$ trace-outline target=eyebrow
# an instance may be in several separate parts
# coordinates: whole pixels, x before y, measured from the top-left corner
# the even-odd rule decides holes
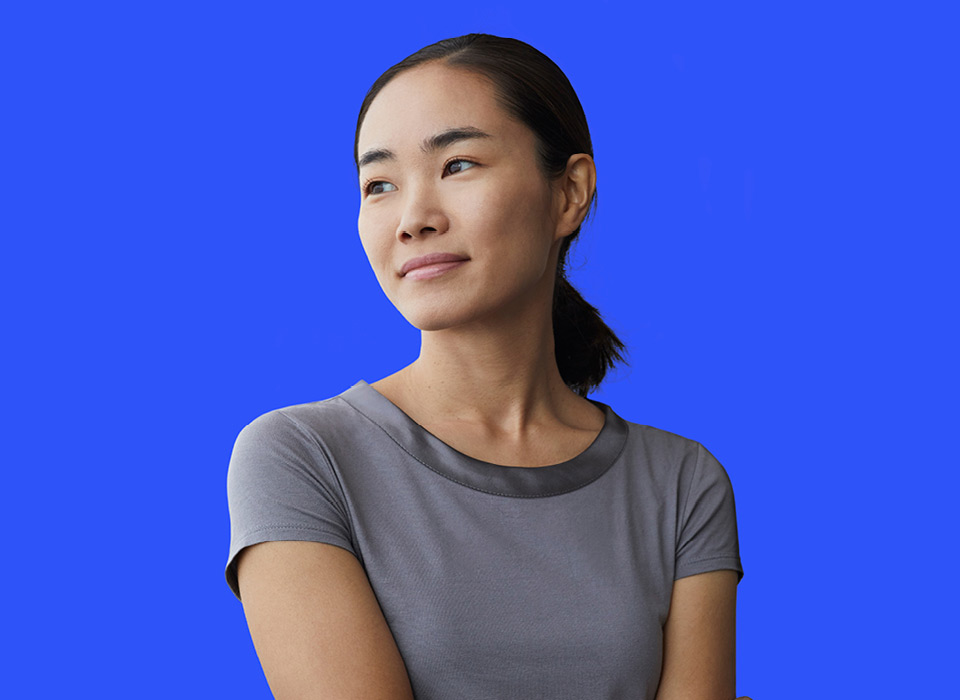
[[[432,153],[443,149],[455,143],[465,140],[483,138],[491,138],[493,136],[475,127],[468,126],[448,129],[425,139],[421,144],[420,148],[423,153]],[[358,160],[358,169],[370,164],[396,158],[395,153],[388,149],[373,149],[364,153]]]

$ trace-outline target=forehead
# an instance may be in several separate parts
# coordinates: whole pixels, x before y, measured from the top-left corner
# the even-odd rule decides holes
[[[437,63],[418,67],[401,73],[383,88],[370,105],[361,127],[358,142],[358,152],[363,153],[367,148],[386,147],[399,151],[417,149],[423,139],[450,128],[472,126],[491,134],[495,139],[510,141],[524,140],[529,130],[506,113],[497,101],[492,83],[486,77],[458,68],[453,68]]]

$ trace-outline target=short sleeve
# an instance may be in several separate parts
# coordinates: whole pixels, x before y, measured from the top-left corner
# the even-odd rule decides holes
[[[356,555],[342,490],[318,437],[294,418],[283,413],[279,409],[262,415],[242,429],[235,442],[227,472],[227,490],[231,537],[225,575],[232,592],[240,599],[236,562],[237,554],[245,547],[265,541],[313,541],[337,545]]]
[[[724,468],[711,453],[698,443],[698,453],[697,460],[683,504],[676,552],[675,579],[715,570],[733,569],[739,573],[738,583],[744,576],[740,558],[735,503],[732,485]]]

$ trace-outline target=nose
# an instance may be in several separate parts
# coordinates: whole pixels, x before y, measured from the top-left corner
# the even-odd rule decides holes
[[[432,233],[445,233],[449,227],[449,221],[434,189],[428,186],[424,186],[414,189],[408,189],[405,198],[401,217],[396,232],[397,237],[402,243]]]

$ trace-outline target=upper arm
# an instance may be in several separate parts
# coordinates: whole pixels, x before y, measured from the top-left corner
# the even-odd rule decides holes
[[[736,591],[739,575],[734,570],[718,570],[678,579],[674,583],[670,609],[664,628],[663,664],[657,700],[731,700],[735,697]]]
[[[356,698],[392,700],[414,699],[402,658],[362,566],[353,554],[335,545],[301,541],[260,542],[242,551],[238,563],[238,576],[244,610],[253,642],[272,692],[277,700],[305,700],[309,698]]]

